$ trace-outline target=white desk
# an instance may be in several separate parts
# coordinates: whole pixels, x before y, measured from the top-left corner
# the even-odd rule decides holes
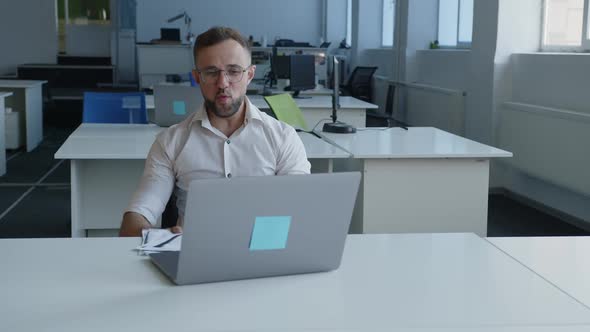
[[[10,96],[13,94],[10,92],[6,92],[0,91],[0,176],[3,176],[6,172],[6,157],[5,136],[6,132],[5,121],[5,98]]]
[[[319,95],[304,99],[294,99],[297,105],[301,110],[310,130],[321,121],[330,122],[330,117],[332,114],[332,97],[327,95]],[[340,99],[340,108],[337,113],[339,121],[345,122],[355,127],[366,127],[366,109],[377,109],[379,106],[348,96],[342,96]],[[270,109],[263,96],[253,96],[248,96],[254,105],[261,109]],[[321,125],[317,127],[321,129]]]
[[[357,233],[471,232],[484,237],[487,233],[487,214],[489,167],[489,158],[510,157],[511,153],[485,145],[430,127],[413,127],[406,130],[399,128],[392,128],[385,130],[378,128],[370,128],[351,135],[320,133],[327,140],[354,155],[352,159],[335,162],[333,171],[359,170],[364,174],[354,212],[351,231]]]
[[[145,256],[139,256],[130,249],[139,244],[139,238],[66,239],[0,239],[0,264],[3,268],[0,276],[2,327],[6,331],[158,331],[440,331],[548,331],[582,331],[590,325],[590,310],[498,250],[484,240],[470,234],[414,234],[410,235],[351,235],[347,240],[341,267],[333,272],[174,287]]]
[[[316,96],[318,95],[331,96],[334,90],[322,86],[318,86],[314,89],[300,91],[300,95],[307,96]],[[257,94],[262,94],[264,89],[264,84],[256,83],[253,82],[248,85],[248,90],[257,90]],[[284,87],[279,88],[275,86],[270,90],[274,93],[294,93],[291,91],[283,91]]]
[[[557,287],[586,305],[590,308],[590,237],[514,237],[510,238],[487,238],[491,243],[547,280]]]
[[[139,182],[149,150],[157,134],[164,128],[153,125],[129,124],[82,124],[68,138],[56,153],[55,159],[71,159],[71,203],[72,237],[103,235],[113,236],[118,233],[123,212]],[[311,162],[313,172],[331,172],[333,159],[349,158],[350,154],[310,134],[299,133]]]
[[[25,133],[26,137],[26,144],[27,152],[31,151],[39,145],[43,138],[43,112],[42,85],[48,81],[24,80],[0,80],[0,90],[14,93],[13,96],[7,100],[6,106],[10,106],[15,111],[19,111],[21,126],[21,133]]]
[[[330,117],[332,113],[332,107],[331,96],[323,95],[316,95],[306,99],[294,99],[296,103],[301,110],[305,120],[310,130],[319,122],[323,120],[327,122],[331,121]],[[377,109],[379,106],[348,96],[341,96],[340,101],[341,107],[337,114],[339,121],[343,121],[356,127],[365,127],[366,123],[366,109]],[[257,95],[249,95],[247,96],[254,105],[260,109],[270,109],[263,96]],[[155,107],[153,95],[146,95],[146,109],[152,109]],[[321,129],[321,124],[317,127]]]

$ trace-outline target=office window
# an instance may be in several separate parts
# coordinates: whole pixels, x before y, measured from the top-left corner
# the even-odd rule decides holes
[[[588,27],[588,3],[583,0],[544,0],[543,12],[542,49],[547,50],[575,51],[590,50],[590,45],[588,28],[584,32],[584,26]]]
[[[395,8],[396,0],[383,0],[382,5],[382,39],[381,43],[382,47],[393,47],[394,32]]]
[[[110,24],[110,0],[57,0],[58,14],[58,19],[64,20],[65,24],[75,24],[79,25],[96,24]]]
[[[439,0],[438,23],[438,39],[440,47],[465,48],[470,48],[472,40],[473,16],[473,0]]]
[[[97,24],[106,25],[110,24],[110,0],[56,0],[57,6],[57,19],[58,41],[58,50],[62,53],[66,51],[66,25],[84,25]],[[127,2],[133,1],[132,0],[128,0]]]

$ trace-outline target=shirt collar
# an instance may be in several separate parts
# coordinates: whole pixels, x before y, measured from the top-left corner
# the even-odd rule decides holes
[[[261,122],[263,121],[262,118],[261,111],[251,102],[247,96],[245,96],[246,106],[246,113],[244,121],[244,125],[246,125],[253,120]],[[210,122],[205,108],[204,102],[197,111],[194,116],[192,122],[201,121],[201,126],[209,128],[212,126]]]

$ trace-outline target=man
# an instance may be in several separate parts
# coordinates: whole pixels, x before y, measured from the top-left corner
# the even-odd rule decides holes
[[[234,29],[222,27],[215,27],[198,36],[193,50],[196,68],[192,73],[199,84],[205,101],[202,108],[184,121],[165,130],[158,135],[148,155],[140,183],[124,215],[120,231],[120,236],[140,236],[142,229],[153,227],[164,209],[173,191],[176,195],[179,215],[177,225],[172,231],[181,232],[189,183],[194,179],[205,178],[298,174],[310,174],[310,167],[302,142],[292,127],[276,120],[257,109],[245,96],[248,85],[254,77],[255,66],[251,64],[251,56],[247,41]],[[219,208],[232,208],[232,202],[219,201]]]

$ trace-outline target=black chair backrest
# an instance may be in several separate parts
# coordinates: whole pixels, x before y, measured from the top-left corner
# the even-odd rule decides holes
[[[372,67],[359,66],[355,67],[349,79],[348,85],[353,86],[351,85],[358,84],[365,84],[370,83],[371,79],[378,67]]]
[[[395,91],[395,85],[393,84],[389,84],[388,86],[387,97],[385,107],[385,113],[390,116],[394,115],[393,114],[394,103]]]
[[[173,192],[162,214],[161,221],[161,228],[169,228],[173,227],[177,225],[178,215],[178,210],[176,204],[176,196]]]
[[[347,86],[352,96],[366,101],[371,101],[371,81],[374,74],[378,67],[369,67],[357,66],[353,71],[349,79]]]

